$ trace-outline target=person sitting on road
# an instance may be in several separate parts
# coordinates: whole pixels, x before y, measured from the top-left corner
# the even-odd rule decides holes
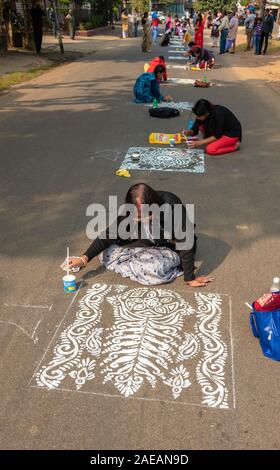
[[[193,64],[201,69],[204,69],[209,68],[209,69],[213,68],[215,62],[215,58],[214,53],[206,49],[198,46],[192,48],[189,52],[190,54],[194,54],[195,60],[194,58]]]
[[[204,99],[201,99],[197,101],[192,110],[196,117],[195,122],[191,129],[185,132],[185,136],[197,136],[200,131],[203,135],[203,140],[198,140],[190,142],[189,145],[192,149],[206,145],[206,153],[210,155],[217,155],[230,153],[238,150],[242,137],[242,130],[240,122],[234,114],[226,107],[219,105],[215,105]]]
[[[99,255],[100,261],[106,268],[138,282],[148,285],[161,284],[171,281],[183,274],[185,283],[192,287],[203,287],[214,279],[208,276],[195,277],[194,272],[195,268],[194,263],[197,238],[194,233],[194,227],[189,218],[185,206],[177,195],[169,192],[155,190],[143,182],[131,186],[126,195],[125,201],[126,207],[123,215],[118,216],[112,226],[107,228],[103,234],[96,238],[81,257],[69,257],[68,266],[70,270],[78,267],[83,268],[93,259]],[[159,210],[163,206],[170,210],[165,215]],[[182,209],[178,218],[178,207]],[[61,267],[65,267],[65,261]]]
[[[163,78],[164,81],[167,81],[167,73],[166,64],[164,56],[157,56],[159,57],[155,57],[150,63],[147,72],[154,72],[155,68],[159,65],[161,65],[163,68],[164,69]]]
[[[160,90],[159,82],[163,79],[164,73],[164,69],[161,65],[157,65],[154,70],[154,72],[150,72],[144,73],[138,77],[135,83],[134,88],[135,103],[152,103],[155,98],[156,98],[158,102],[164,101],[168,102],[172,100],[170,96],[165,96],[161,95]]]
[[[168,46],[169,44],[172,32],[171,29],[167,29],[163,35],[161,40],[160,43],[161,46],[164,47]]]

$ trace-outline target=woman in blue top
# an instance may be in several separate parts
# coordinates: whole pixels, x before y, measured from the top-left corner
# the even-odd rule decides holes
[[[159,64],[155,69],[153,73],[144,73],[138,77],[136,81],[133,89],[136,103],[152,103],[155,98],[156,98],[158,102],[164,101],[168,102],[172,100],[170,96],[165,96],[161,95],[160,90],[159,82],[163,79],[164,72],[164,68]]]

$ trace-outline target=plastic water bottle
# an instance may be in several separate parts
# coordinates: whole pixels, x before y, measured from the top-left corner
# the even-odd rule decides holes
[[[207,83],[207,79],[205,75],[203,81],[205,83]]]
[[[275,277],[274,276],[272,285],[269,291],[273,293],[278,292],[280,291],[280,281],[279,277]]]
[[[156,98],[154,98],[152,104],[153,104],[153,108],[158,108],[158,102]]]
[[[189,120],[188,125],[188,130],[191,130],[194,124],[194,121],[193,120]]]

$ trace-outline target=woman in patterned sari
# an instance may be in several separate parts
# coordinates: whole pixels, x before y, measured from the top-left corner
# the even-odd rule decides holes
[[[129,221],[129,225],[125,224],[125,233],[121,227],[124,223],[126,215],[116,215],[116,219],[112,226],[107,228],[103,235],[96,238],[82,256],[76,258],[71,256],[61,267],[65,270],[68,266],[69,270],[85,267],[90,261],[98,256],[101,262],[106,268],[142,284],[152,285],[170,282],[183,274],[186,285],[193,287],[203,287],[213,281],[213,276],[200,276],[196,278],[194,274],[195,269],[194,262],[197,238],[194,232],[194,228],[188,216],[185,206],[177,195],[166,191],[155,190],[144,183],[138,183],[129,188],[124,203],[129,205],[129,211],[134,208]],[[161,211],[163,207],[169,209],[165,216]],[[178,218],[175,213],[179,206],[181,210]],[[110,236],[113,226],[117,231]],[[158,211],[151,210],[158,206]]]

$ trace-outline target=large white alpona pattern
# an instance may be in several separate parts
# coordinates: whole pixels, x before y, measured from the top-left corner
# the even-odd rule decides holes
[[[115,322],[106,338],[103,351],[105,358],[101,365],[105,366],[102,371],[105,375],[104,382],[113,381],[118,390],[127,397],[134,394],[141,386],[145,378],[154,388],[159,378],[165,381],[170,366],[174,361],[181,337],[179,333],[182,329],[184,316],[194,313],[194,309],[187,304],[179,295],[169,290],[163,289],[151,290],[147,288],[138,288],[106,299],[112,304]]]
[[[59,388],[62,381],[72,382],[77,391],[87,384],[87,390],[90,394],[90,383],[98,382],[98,392],[108,392],[108,387],[114,386],[123,397],[136,396],[141,398],[141,387],[147,394],[147,386],[151,390],[158,386],[156,394],[165,389],[165,397],[169,390],[175,400],[194,389],[196,395],[202,394],[199,403],[213,407],[228,408],[228,391],[225,385],[225,369],[228,357],[226,344],[222,341],[220,332],[222,297],[216,294],[195,294],[197,308],[187,303],[180,295],[169,289],[143,287],[130,289],[126,286],[95,284],[87,292],[80,302],[75,321],[63,330],[53,351],[52,359],[41,367],[36,376],[37,385],[49,388]],[[102,315],[102,308],[106,305],[107,301],[106,319]],[[112,306],[112,318],[108,312],[108,304]],[[104,329],[104,322],[111,326]]]

